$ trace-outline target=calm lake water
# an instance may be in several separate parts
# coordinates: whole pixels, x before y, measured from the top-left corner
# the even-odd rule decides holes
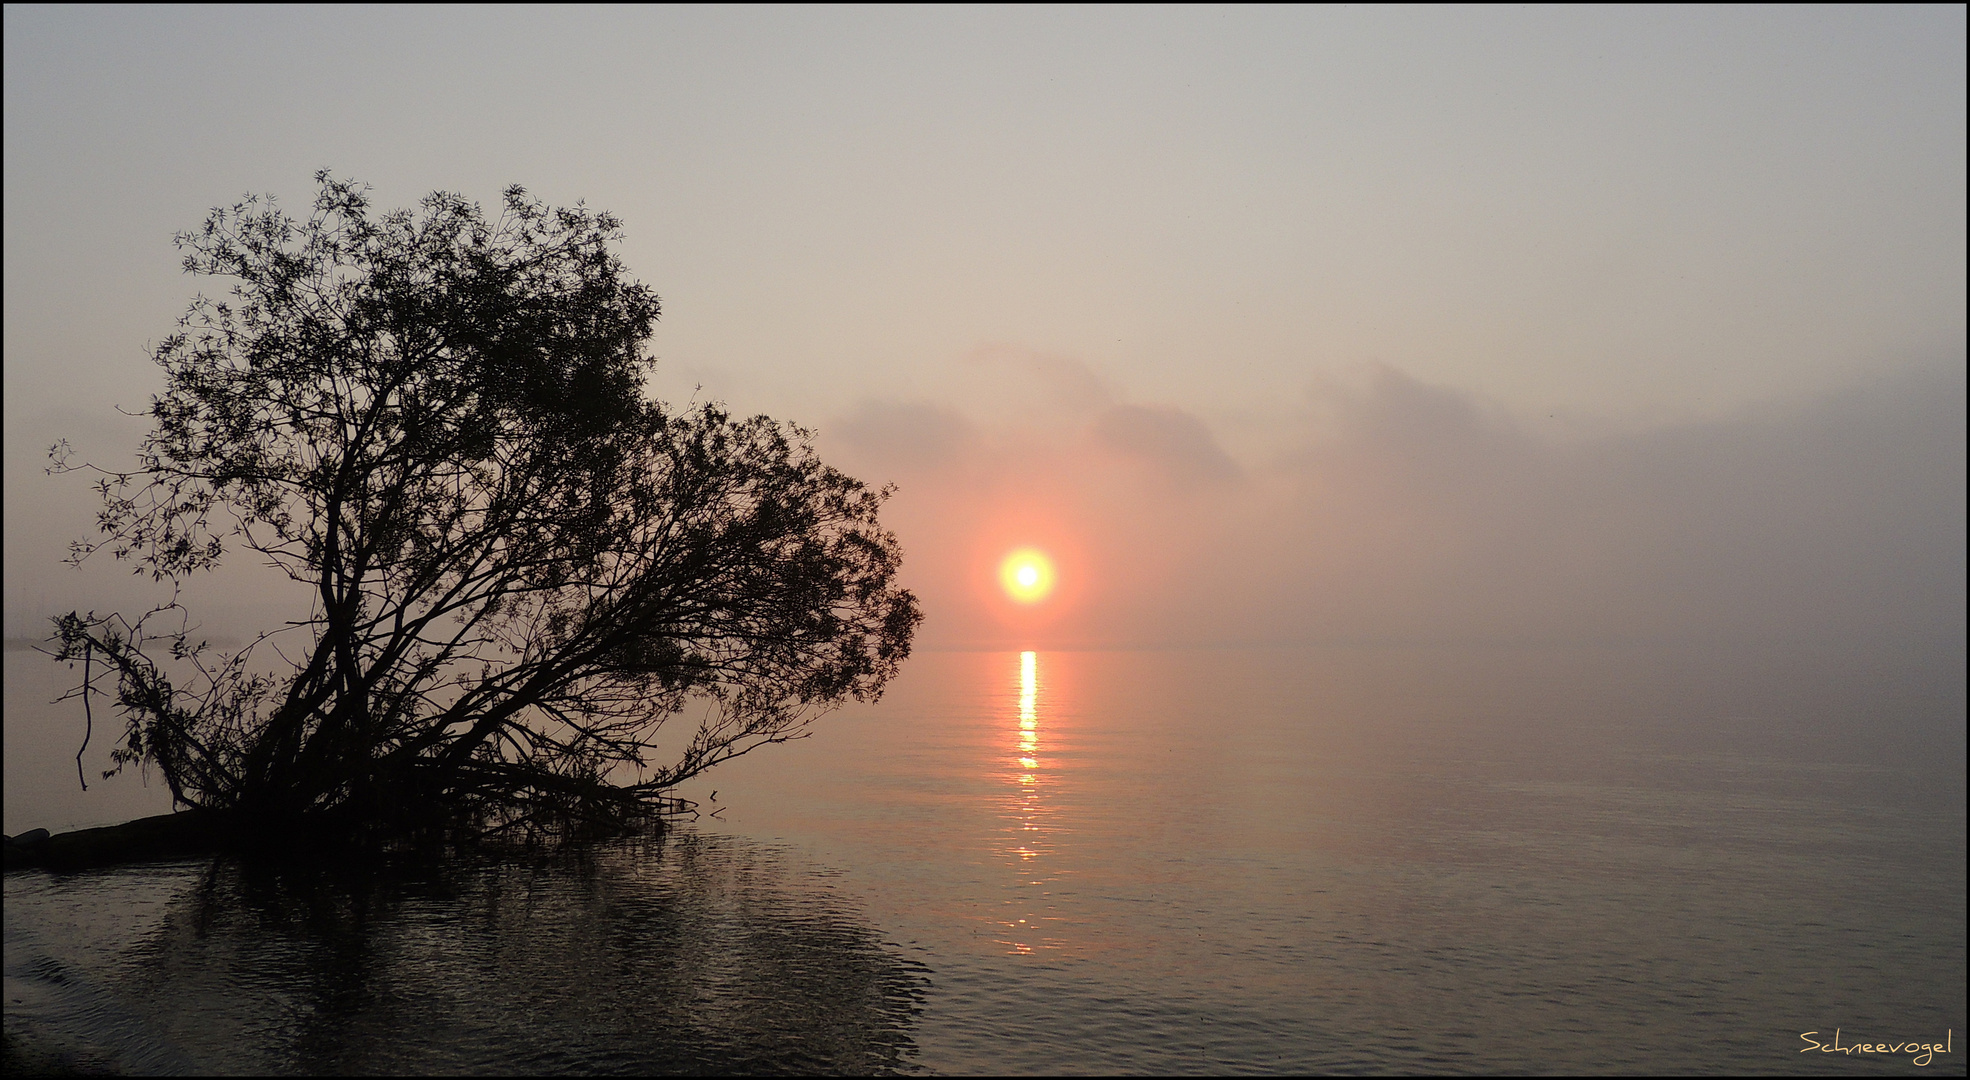
[[[1807,1042],[1950,1041],[1965,1028],[1964,740],[1961,668],[1831,672],[1822,657],[1775,655],[1721,667],[1699,650],[1378,649],[928,654],[913,659],[882,705],[826,716],[809,739],[728,763],[684,790],[710,813],[666,836],[534,865],[458,863],[349,880],[202,861],[75,874],[9,873],[5,890],[7,1017],[83,1058],[142,1072],[930,1072],[934,1073],[1621,1072],[1964,1073],[1964,1054],[1852,1055],[1812,1051]],[[40,704],[58,686],[32,653],[7,654],[7,829],[95,824],[162,809],[135,777],[76,791],[72,761],[80,718]]]

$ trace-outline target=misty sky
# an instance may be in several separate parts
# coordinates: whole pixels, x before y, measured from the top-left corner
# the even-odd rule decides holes
[[[627,265],[664,298],[656,390],[805,422],[856,476],[900,485],[891,515],[928,612],[927,643],[1005,645],[1487,638],[1697,640],[1789,637],[1960,650],[1964,599],[1965,9],[707,9],[621,10],[8,8],[5,13],[6,610],[10,636],[52,609],[126,602],[132,587],[110,572],[62,569],[62,543],[91,526],[84,484],[40,475],[46,444],[67,435],[101,462],[125,461],[143,427],[111,408],[141,409],[158,383],[146,355],[196,292],[168,238],[249,191],[305,210],[316,168],[369,182],[383,208],[443,187],[490,204],[512,182],[557,205],[583,200],[623,218]],[[991,589],[995,556],[1023,542],[1056,552],[1063,587],[1046,612],[1013,612]],[[212,609],[248,619],[243,585]]]

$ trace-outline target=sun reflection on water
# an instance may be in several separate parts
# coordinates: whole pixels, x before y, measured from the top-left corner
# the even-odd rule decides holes
[[[1038,742],[1037,719],[1037,653],[1030,651],[1021,653],[1020,729],[1019,740],[1019,763],[1024,772],[1020,779],[1023,784],[1030,785],[1036,780]]]
[[[1037,710],[1038,685],[1036,652],[1027,651],[1020,654],[1020,676],[1017,781],[1021,787],[1021,798],[1016,808],[1019,818],[1020,842],[1013,852],[1024,860],[1037,857],[1038,825],[1039,738]]]
[[[1008,799],[1013,834],[1005,852],[1012,857],[1021,882],[1015,893],[1024,893],[1026,886],[1042,886],[1049,875],[1040,868],[1046,849],[1042,820],[1047,812],[1045,775],[1041,768],[1039,709],[1039,667],[1037,651],[1019,653],[1018,705],[1012,789]],[[1032,908],[1035,898],[1029,895],[1022,899],[1008,898],[1007,903],[1026,917],[1016,919],[1010,910],[1002,923],[1007,936],[999,940],[1015,954],[1029,954],[1048,945],[1039,923],[1052,920]]]

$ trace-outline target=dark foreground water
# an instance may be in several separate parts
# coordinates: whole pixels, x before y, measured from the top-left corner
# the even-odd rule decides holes
[[[212,861],[61,877],[36,873],[8,883],[6,964],[10,1014],[90,1060],[132,1071],[330,1074],[876,1072],[902,1069],[913,1049],[908,1031],[926,986],[919,968],[894,954],[820,877],[789,870],[769,854],[733,838],[686,834],[661,844],[621,843],[583,857],[525,866],[464,863],[386,873],[277,871]]]
[[[1661,651],[1384,650],[919,656],[882,706],[827,717],[814,738],[727,764],[686,791],[712,813],[658,843],[628,842],[540,865],[458,863],[378,875],[304,874],[205,862],[61,876],[13,872],[6,880],[7,1020],[83,1058],[142,1072],[1664,1072],[1964,1073],[1965,872],[1961,663],[1831,671],[1822,658],[1777,655],[1734,663]],[[45,713],[39,734],[9,708],[8,830],[20,830],[15,768],[74,722]],[[61,805],[74,823],[152,795],[101,785]],[[1837,1028],[1841,1045],[1945,1042],[1949,1053],[1828,1053]]]

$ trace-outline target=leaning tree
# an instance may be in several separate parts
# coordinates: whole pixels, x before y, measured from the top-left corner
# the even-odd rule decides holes
[[[155,766],[177,801],[258,825],[343,820],[393,827],[440,817],[497,827],[518,822],[619,821],[661,804],[672,785],[738,753],[800,735],[816,715],[849,699],[875,699],[907,655],[920,610],[895,580],[901,551],[877,518],[885,497],[817,460],[807,431],[763,417],[736,420],[712,404],[677,410],[651,399],[643,385],[659,297],[624,273],[616,218],[584,208],[549,208],[514,186],[495,217],[455,194],[432,194],[414,211],[372,212],[365,187],[322,174],[311,215],[299,221],[262,197],[212,212],[201,230],[177,236],[187,273],[232,280],[228,299],[200,298],[153,354],[166,379],[132,470],[77,464],[55,447],[53,471],[98,471],[101,538],[74,546],[76,561],[103,551],[170,585],[246,550],[305,586],[312,610],[232,654],[194,642],[175,600],[138,617],[75,613],[57,619],[59,658],[84,665],[84,683],[111,677],[125,727],[114,760]]]

